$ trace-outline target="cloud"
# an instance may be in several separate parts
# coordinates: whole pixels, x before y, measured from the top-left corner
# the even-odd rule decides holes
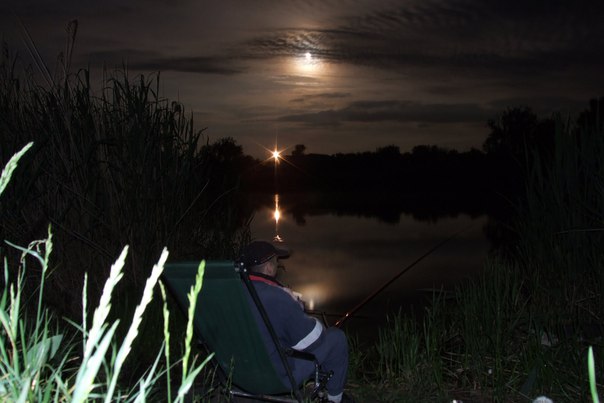
[[[107,63],[113,63],[117,65],[125,62],[130,69],[149,71],[172,71],[205,74],[209,74],[230,75],[242,73],[245,69],[239,65],[234,59],[226,57],[191,56],[187,57],[172,57],[161,55],[155,52],[142,51],[131,49],[123,49],[119,50],[91,52],[84,56],[91,60]]]
[[[604,17],[604,2],[553,2],[545,4],[513,0],[470,1],[466,0],[448,1],[430,0],[421,2],[406,2],[404,6],[378,2],[366,11],[344,17],[333,15],[325,20],[323,29],[300,29],[295,27],[267,32],[243,44],[242,54],[248,57],[262,57],[295,56],[310,50],[314,56],[327,62],[352,64],[419,75],[427,77],[445,69],[451,73],[466,77],[477,77],[505,80],[520,78],[547,78],[561,73],[570,78],[573,65],[577,63],[600,67],[604,61],[604,24],[599,23]]]
[[[457,104],[424,104],[408,101],[356,101],[341,109],[330,109],[311,113],[293,114],[280,117],[279,121],[303,123],[316,126],[335,126],[347,122],[360,122],[364,123],[383,122],[413,122],[425,124],[430,123],[455,123],[484,121],[493,112],[474,104],[465,103]]]
[[[351,94],[347,92],[331,92],[329,93],[323,93],[307,95],[293,99],[289,102],[296,103],[303,103],[309,101],[320,99],[337,99],[349,97]]]
[[[198,57],[181,57],[171,58],[167,57],[152,59],[130,64],[131,68],[137,68],[143,70],[174,71],[207,74],[211,74],[230,75],[242,73],[245,69],[236,65],[229,58],[221,58],[197,56]]]

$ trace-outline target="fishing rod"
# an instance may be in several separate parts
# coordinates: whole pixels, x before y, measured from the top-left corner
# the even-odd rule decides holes
[[[329,312],[317,310],[305,310],[304,312],[310,315],[322,316],[331,317],[336,317],[340,318],[344,315],[340,312],[338,313],[336,312]],[[362,318],[368,318],[368,316],[360,315],[356,315],[353,317]]]
[[[410,264],[404,268],[398,273],[383,284],[375,291],[369,295],[352,309],[344,314],[335,324],[334,326],[339,328],[344,324],[347,319],[353,315],[387,287],[433,252],[472,227],[474,224],[471,225],[455,233],[449,237],[443,240],[434,246]]]
[[[317,317],[321,319],[323,324],[326,328],[329,327],[329,322],[327,318],[330,317],[342,317],[342,313],[331,313],[323,311],[311,310],[305,310],[304,312],[309,315]],[[367,316],[363,316],[355,315],[351,317],[360,318],[367,318]]]

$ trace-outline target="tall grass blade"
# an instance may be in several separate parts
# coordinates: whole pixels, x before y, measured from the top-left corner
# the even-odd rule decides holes
[[[127,245],[111,268],[110,274],[105,284],[103,292],[99,304],[94,313],[92,326],[88,333],[88,338],[85,343],[81,366],[76,379],[76,388],[72,399],[77,402],[87,399],[94,386],[93,382],[102,363],[105,357],[106,352],[109,347],[119,321],[117,321],[107,330],[106,321],[111,308],[111,295],[115,287],[123,275],[122,271],[128,251]],[[82,327],[86,329],[87,324],[85,322]]]
[[[591,345],[588,350],[588,367],[589,377],[590,391],[592,399],[594,403],[599,403],[599,399],[596,386],[595,367],[593,352],[593,349]]]
[[[84,278],[82,294],[82,326],[79,328],[82,335],[83,346],[87,345],[88,334],[87,327],[87,298],[88,274],[86,271],[84,274]]]
[[[185,396],[191,388],[194,381],[201,371],[205,366],[213,357],[214,353],[212,353],[198,366],[193,368],[193,370],[183,379],[179,388],[177,397],[176,401],[181,402],[184,400]]]
[[[122,270],[124,266],[128,250],[128,246],[125,246],[117,260],[112,266],[109,277],[106,282],[103,291],[99,304],[93,315],[93,321],[91,329],[88,332],[88,338],[84,348],[84,359],[90,356],[96,344],[102,336],[102,330],[111,309],[111,295],[117,284],[123,276]],[[84,323],[82,328],[86,328],[86,323]]]
[[[27,144],[9,160],[2,172],[2,174],[0,177],[0,195],[3,193],[11,178],[13,173],[17,166],[18,162],[25,153],[33,146],[33,141]]]
[[[201,290],[203,281],[203,277],[205,270],[205,259],[199,263],[195,284],[192,286],[188,296],[189,303],[188,312],[188,318],[185,337],[185,350],[182,365],[182,380],[186,379],[188,375],[188,363],[191,352],[191,345],[193,337],[193,326],[194,318],[198,296]]]
[[[154,266],[151,274],[146,282],[140,304],[136,307],[133,319],[123,342],[117,354],[113,367],[113,371],[111,381],[104,402],[109,403],[113,397],[114,390],[117,384],[117,380],[123,364],[131,350],[133,342],[138,335],[138,330],[147,306],[151,302],[153,295],[153,290],[158,281],[161,274],[163,272],[165,263],[168,257],[168,251],[164,248],[158,263]]]
[[[97,386],[94,382],[100,368],[104,360],[108,350],[111,344],[112,338],[118,325],[119,321],[117,321],[106,331],[106,325],[102,325],[98,331],[99,339],[95,346],[94,352],[90,351],[88,356],[85,356],[83,365],[80,369],[75,383],[75,389],[71,398],[71,403],[78,403],[87,401],[92,390]]]
[[[169,317],[169,312],[167,304],[167,297],[165,288],[164,284],[160,280],[159,284],[163,303],[162,309],[164,325],[163,330],[165,345],[164,352],[166,364],[166,373],[167,395],[167,400],[172,402],[171,379],[171,370],[170,347]]]

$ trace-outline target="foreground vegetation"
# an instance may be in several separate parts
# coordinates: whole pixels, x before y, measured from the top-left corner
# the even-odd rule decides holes
[[[453,296],[444,294],[435,296],[422,319],[399,315],[390,318],[389,325],[379,331],[379,339],[375,345],[355,350],[354,367],[351,374],[354,385],[372,385],[368,387],[358,386],[356,392],[363,400],[378,396],[381,401],[437,401],[457,399],[465,402],[500,401],[529,401],[543,394],[556,401],[589,401],[591,396],[587,367],[588,347],[593,346],[596,368],[604,368],[604,248],[604,131],[597,104],[592,104],[592,110],[584,114],[577,124],[564,124],[559,120],[554,133],[554,150],[549,155],[538,148],[528,148],[523,153],[527,176],[525,195],[514,205],[517,213],[511,225],[516,241],[505,250],[491,254],[481,277],[457,288]],[[596,388],[603,390],[601,379]]]
[[[153,364],[131,389],[123,389],[118,381],[125,362],[131,352],[133,343],[139,335],[140,326],[147,307],[153,298],[153,294],[168,257],[168,252],[165,248],[145,284],[140,302],[137,306],[125,336],[118,340],[115,333],[120,320],[111,321],[109,317],[114,291],[123,276],[123,270],[129,247],[125,247],[111,269],[89,328],[87,316],[87,278],[85,274],[82,302],[82,324],[72,323],[71,332],[61,328],[53,314],[43,303],[45,282],[53,247],[52,236],[49,230],[48,238],[30,243],[27,248],[12,245],[22,252],[16,278],[10,278],[7,260],[4,266],[4,286],[0,301],[0,400],[10,402],[82,402],[91,399],[109,401],[126,401],[141,402],[151,398],[178,402],[182,402],[199,374],[211,356],[200,362],[199,357],[191,358],[193,314],[197,297],[201,289],[204,265],[200,265],[196,283],[189,295],[192,308],[189,313],[184,341],[185,348],[183,357],[175,362],[182,370],[178,386],[173,397],[171,390],[170,364],[173,359],[170,355],[169,313],[166,303],[166,294],[162,285],[164,332],[164,342]],[[37,300],[31,300],[24,291],[24,282],[28,269],[26,264],[36,260],[41,270]],[[0,196],[5,189],[18,161],[33,144],[30,143],[10,160],[0,179]],[[156,385],[161,377],[166,377],[165,396],[159,397]],[[157,366],[163,357],[166,367]]]

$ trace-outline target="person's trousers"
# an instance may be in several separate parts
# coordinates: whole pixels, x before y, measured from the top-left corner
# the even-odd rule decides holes
[[[314,354],[324,372],[333,371],[333,374],[327,384],[327,390],[329,395],[336,396],[343,392],[347,374],[348,362],[348,345],[346,337],[343,331],[338,328],[331,327],[326,329],[318,340],[311,347],[305,350]],[[293,363],[292,370],[294,378],[299,384],[313,376],[314,372],[314,363],[304,360],[296,359]]]

